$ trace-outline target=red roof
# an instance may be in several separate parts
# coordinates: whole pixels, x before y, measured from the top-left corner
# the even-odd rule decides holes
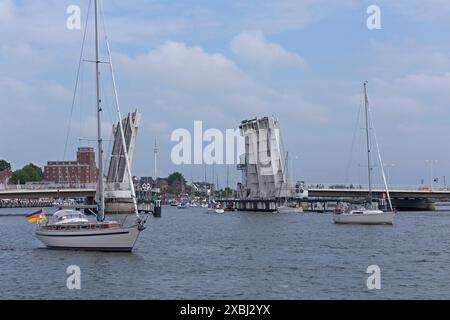
[[[12,176],[12,172],[10,171],[0,171],[0,178],[10,178]]]
[[[0,171],[0,184],[4,184],[8,183],[8,182],[12,175],[11,171]]]

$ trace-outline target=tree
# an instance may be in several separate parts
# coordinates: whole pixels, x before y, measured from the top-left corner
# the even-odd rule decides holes
[[[224,193],[226,197],[231,197],[233,193],[233,190],[231,188],[227,187],[224,189]]]
[[[10,171],[11,169],[11,164],[5,160],[0,160],[0,171]]]
[[[38,182],[43,180],[43,173],[41,168],[33,164],[28,164],[21,169],[14,171],[10,180],[10,184],[24,184],[28,182]]]
[[[177,182],[184,186],[186,183],[186,181],[184,177],[181,173],[177,172],[175,172],[168,176],[168,182],[169,186],[172,186]]]

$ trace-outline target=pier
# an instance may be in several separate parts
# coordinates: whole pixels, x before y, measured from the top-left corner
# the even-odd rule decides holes
[[[308,198],[288,198],[289,201],[297,202],[304,207],[305,211],[332,211],[338,201],[356,201],[365,199],[369,191],[365,189],[323,189],[308,189]],[[435,210],[435,202],[442,201],[446,201],[450,199],[450,190],[391,190],[390,195],[394,207],[402,211],[431,211]],[[272,212],[276,211],[276,207],[284,202],[285,198],[276,198],[256,199],[221,199],[217,201],[221,203],[232,203],[234,208],[240,211],[255,211]],[[381,200],[387,196],[384,190],[373,190],[373,198]]]
[[[0,200],[0,208],[39,208],[50,207],[54,206],[52,201],[40,201],[32,199],[33,200],[17,201],[10,201]]]
[[[71,186],[60,186],[57,188],[50,188],[46,185],[40,186],[34,185],[33,189],[20,188],[0,189],[0,208],[15,208],[38,207],[60,207],[76,209],[93,209],[97,207],[92,204],[95,197],[96,190],[95,187],[89,186],[75,188]],[[141,213],[152,213],[156,216],[161,216],[161,201],[152,199],[150,192],[142,192],[137,192],[138,210]],[[77,204],[66,206],[55,206],[53,200],[62,199],[65,198],[85,198],[86,202],[83,204]],[[111,210],[112,213],[117,211]]]

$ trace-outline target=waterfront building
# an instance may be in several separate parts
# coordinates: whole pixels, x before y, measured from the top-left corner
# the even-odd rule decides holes
[[[96,171],[95,152],[93,148],[87,147],[80,147],[77,152],[77,160],[73,161],[48,161],[47,165],[44,168],[44,180],[52,182],[66,184],[79,184],[96,183]]]
[[[193,188],[195,192],[204,193],[211,189],[212,188],[212,184],[207,182],[194,182],[193,184]]]
[[[12,175],[12,172],[9,170],[3,170],[5,171],[0,171],[0,185],[4,185],[8,184],[10,179]]]

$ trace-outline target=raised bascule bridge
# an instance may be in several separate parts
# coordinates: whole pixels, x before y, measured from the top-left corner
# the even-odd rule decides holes
[[[318,211],[325,211],[332,210],[338,201],[350,201],[365,200],[369,191],[368,189],[307,188],[304,182],[300,181],[294,182],[289,180],[287,155],[284,150],[279,123],[275,117],[264,117],[242,121],[240,127],[240,134],[245,140],[245,151],[237,167],[242,173],[242,182],[237,185],[237,199],[221,199],[216,201],[226,203],[232,203],[237,210],[246,211],[263,211],[272,212],[277,210],[277,205],[287,200],[301,203],[305,210]],[[119,135],[117,122],[113,129],[113,142],[106,184],[105,200],[107,212],[130,213],[133,209],[130,190],[125,170],[124,151]],[[86,197],[93,200],[96,193],[95,186],[85,185],[77,187],[65,186],[55,186],[50,188],[46,185],[38,186],[33,184],[33,189],[17,188],[0,189],[0,200],[11,199],[52,199]],[[420,190],[395,188],[389,191],[393,206],[400,210],[435,210],[435,202],[445,202],[450,200],[450,190]],[[139,113],[129,113],[123,120],[123,124],[129,159],[131,164],[137,131],[139,124]],[[155,207],[148,201],[140,201],[139,208],[143,211],[152,211]],[[386,199],[386,191],[374,189],[372,195],[374,199]]]
[[[113,126],[112,134],[113,136],[110,152],[108,171],[105,178],[106,182],[105,187],[105,212],[108,214],[116,213],[121,214],[129,214],[134,212],[134,208],[129,180],[126,170],[125,148],[122,142],[121,133],[119,129],[119,122]],[[0,200],[8,200],[21,199],[34,200],[41,199],[86,198],[86,203],[82,205],[78,204],[65,206],[81,209],[96,209],[96,188],[95,184],[62,185],[58,184],[51,185],[47,184],[34,184],[30,187],[24,186],[8,186],[2,190],[0,187]],[[132,164],[135,145],[140,119],[140,113],[136,112],[128,113],[122,121],[129,163]],[[144,212],[155,212],[155,201],[152,201],[152,195],[147,195],[146,192],[138,191],[138,210]]]
[[[352,201],[365,200],[370,190],[363,189],[306,188],[304,181],[293,182],[289,179],[288,168],[288,156],[284,149],[279,121],[272,116],[242,121],[239,127],[241,136],[245,139],[245,150],[237,167],[242,173],[242,182],[237,185],[237,199],[222,199],[218,202],[232,204],[237,210],[246,211],[263,211],[272,212],[277,210],[277,206],[285,201],[298,202],[307,210],[316,211],[325,211],[332,210],[338,201]],[[404,190],[399,189],[389,191],[393,205],[399,210],[434,210],[434,202],[439,201],[448,201],[450,197],[450,190]],[[372,190],[373,199],[386,199],[386,192],[382,190]]]
[[[106,178],[105,193],[105,212],[124,213],[134,212],[134,208],[129,178],[126,171],[127,162],[125,158],[125,149],[122,141],[119,123],[113,125],[113,138],[110,156],[108,171]],[[140,114],[136,111],[127,115],[122,121],[122,125],[125,139],[129,164],[132,165],[135,145],[138,130],[140,122]]]

